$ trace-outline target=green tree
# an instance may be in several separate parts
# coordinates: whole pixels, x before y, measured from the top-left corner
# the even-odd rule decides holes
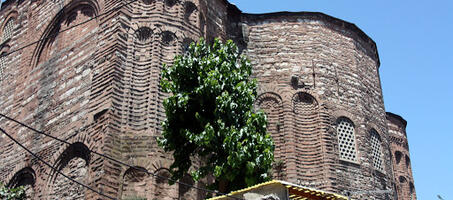
[[[25,199],[25,190],[23,186],[17,187],[18,188],[13,188],[11,189],[0,183],[0,199],[5,200],[21,200]]]
[[[170,169],[174,179],[181,179],[185,173],[189,172],[196,181],[210,174],[215,177],[215,182],[210,187],[218,189],[222,192],[228,192],[256,184],[270,179],[269,171],[272,167],[274,146],[271,137],[266,131],[266,118],[263,112],[254,112],[253,105],[256,98],[256,80],[250,78],[252,71],[252,67],[249,61],[239,53],[237,46],[230,40],[224,44],[217,38],[210,47],[202,38],[197,44],[192,43],[184,56],[176,56],[173,65],[164,67],[162,74],[161,84],[163,91],[172,95],[163,102],[167,118],[163,124],[163,137],[158,140],[160,145],[168,152],[173,152],[174,161]],[[203,160],[202,164],[195,169],[191,168],[195,158]]]

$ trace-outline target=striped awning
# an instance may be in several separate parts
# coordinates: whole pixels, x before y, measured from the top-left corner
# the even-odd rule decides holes
[[[244,193],[249,192],[256,189],[274,184],[282,185],[287,189],[290,200],[348,200],[348,198],[339,194],[331,193],[323,191],[302,186],[283,181],[277,180],[267,182],[263,183],[240,190],[232,192],[227,196],[237,196]],[[223,200],[230,199],[225,195],[223,196],[215,197],[208,200]]]

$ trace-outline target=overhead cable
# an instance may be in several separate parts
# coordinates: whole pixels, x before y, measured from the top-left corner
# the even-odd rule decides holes
[[[164,179],[189,187],[209,193],[214,194],[220,195],[232,198],[238,200],[244,200],[244,199],[236,197],[220,192],[203,188],[195,186],[191,184],[186,183],[163,176],[157,175],[159,174],[152,173],[145,169],[134,166],[128,164],[113,158],[104,154],[88,149],[88,151],[92,153],[112,161],[117,163],[145,173],[152,176],[159,178]],[[39,134],[41,134],[51,138],[65,144],[70,145],[72,144],[68,142],[46,133],[29,126],[24,123],[0,113],[0,117],[3,117],[20,125]]]
[[[82,186],[87,189],[92,191],[100,195],[109,199],[116,200],[116,198],[109,196],[101,192],[94,189],[89,186],[84,184],[79,181],[75,180],[72,178],[66,175],[59,170],[54,167],[43,159],[34,153],[23,145],[1,128],[0,127],[0,131],[13,141],[15,143],[18,145],[34,157],[43,163],[56,172],[64,177],[77,184]]]

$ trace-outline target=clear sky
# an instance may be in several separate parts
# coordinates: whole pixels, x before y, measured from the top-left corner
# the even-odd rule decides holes
[[[437,200],[437,195],[441,195],[445,200],[453,200],[453,49],[453,1],[449,0],[416,1],[402,0],[358,1],[344,0],[229,0],[244,12],[253,13],[258,13],[284,11],[312,11],[321,12],[354,23],[373,39],[377,44],[381,62],[380,70],[386,110],[402,116],[408,121],[407,132],[409,141],[412,165],[415,181],[416,192],[419,200]]]

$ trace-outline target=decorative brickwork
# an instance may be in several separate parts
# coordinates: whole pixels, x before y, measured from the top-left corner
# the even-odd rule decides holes
[[[406,128],[407,122],[401,117],[392,113],[387,113],[387,121],[389,128],[389,133],[391,142],[390,149],[393,155],[392,158],[394,171],[393,171],[395,179],[394,180],[397,192],[398,199],[416,199],[416,195],[409,154],[409,147],[407,138],[406,133]]]
[[[254,76],[258,81],[258,95],[255,106],[267,113],[268,129],[275,141],[275,157],[278,161],[273,173],[274,177],[305,186],[342,194],[347,191],[382,190],[394,190],[401,199],[408,199],[411,194],[415,197],[407,140],[399,122],[385,112],[379,76],[379,59],[375,43],[355,25],[320,13],[303,12],[295,13],[245,14],[225,0],[138,0],[126,5],[124,0],[87,0],[27,1],[7,0],[1,5],[0,20],[2,37],[8,38],[0,44],[0,54],[14,52],[0,60],[0,112],[59,138],[69,141],[73,145],[67,145],[35,133],[5,119],[0,119],[0,126],[37,154],[66,174],[105,194],[121,199],[203,199],[207,193],[181,184],[168,185],[168,181],[118,164],[87,152],[93,150],[167,178],[172,158],[158,146],[156,140],[161,130],[160,126],[165,116],[162,104],[167,95],[159,89],[160,74],[164,63],[171,64],[175,55],[184,53],[191,41],[204,37],[210,42],[216,37],[234,40],[254,66]],[[4,137],[0,136],[1,153],[0,180],[12,186],[24,185],[29,199],[99,199],[99,195],[74,184],[36,160]],[[353,199],[386,199],[390,194],[356,194]],[[182,181],[203,188],[209,179],[194,183],[187,174]],[[14,53],[18,48],[37,40],[41,41]],[[378,137],[369,132],[374,128]],[[348,124],[341,120],[348,118]]]

